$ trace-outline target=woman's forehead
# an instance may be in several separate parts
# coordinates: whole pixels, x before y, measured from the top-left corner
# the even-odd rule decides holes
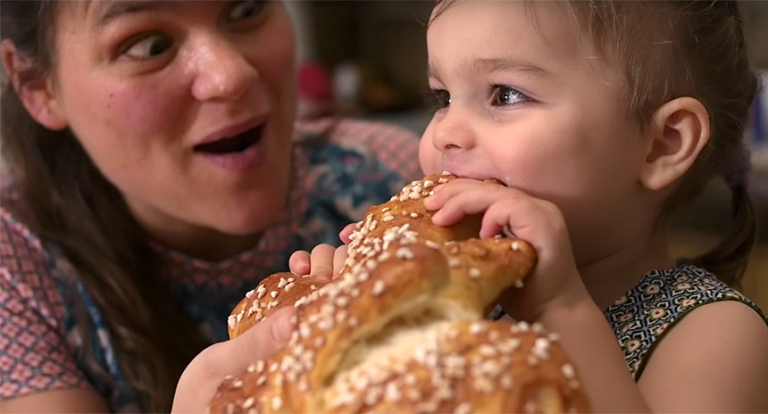
[[[128,14],[165,9],[172,7],[174,3],[182,3],[178,1],[156,0],[78,0],[74,1],[62,1],[71,16],[75,17],[79,20],[84,20],[96,27],[103,27],[116,18]]]

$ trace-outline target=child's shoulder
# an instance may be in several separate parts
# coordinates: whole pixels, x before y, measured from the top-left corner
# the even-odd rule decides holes
[[[709,302],[692,310],[669,327],[666,335],[658,340],[646,357],[642,372],[641,385],[645,395],[666,407],[676,407],[675,401],[698,401],[702,410],[706,409],[716,412],[765,412],[768,402],[764,388],[768,380],[768,328],[765,317],[752,304],[736,299]],[[764,396],[756,401],[754,396]],[[689,407],[689,411],[698,411]]]
[[[695,329],[702,328],[718,334],[719,329],[730,329],[742,323],[746,323],[755,328],[768,331],[765,317],[760,309],[746,297],[717,279],[715,275],[695,266],[683,266],[672,269],[649,272],[640,282],[605,311],[606,316],[623,348],[627,362],[635,378],[640,378],[651,355],[664,338],[674,329],[676,338],[682,332],[689,332],[692,324]],[[716,321],[710,320],[708,315],[715,312],[722,316]],[[704,324],[700,326],[700,320],[704,320]],[[720,327],[720,321],[725,323]],[[758,326],[754,327],[756,320]]]

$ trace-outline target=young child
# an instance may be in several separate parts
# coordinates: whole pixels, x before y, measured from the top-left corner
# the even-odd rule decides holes
[[[741,131],[758,84],[748,65],[739,14],[734,3],[718,1],[628,2],[544,2],[445,0],[435,6],[428,31],[429,81],[439,106],[421,141],[420,160],[424,174],[447,172],[473,179],[497,178],[507,183],[508,189],[473,180],[457,180],[436,189],[426,202],[436,224],[451,225],[470,214],[485,214],[480,237],[492,237],[505,229],[533,244],[540,259],[525,288],[505,299],[505,310],[515,319],[541,322],[550,330],[558,333],[579,369],[596,412],[768,412],[768,327],[758,307],[727,285],[738,281],[755,236],[754,212],[746,188],[747,159]],[[667,251],[666,222],[672,210],[693,197],[714,177],[724,177],[732,190],[736,216],[734,230],[718,248],[687,265],[678,265]],[[290,268],[299,273],[330,266],[331,257],[301,253],[293,255]]]

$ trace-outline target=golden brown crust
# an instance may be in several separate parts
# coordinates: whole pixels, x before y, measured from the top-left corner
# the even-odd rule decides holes
[[[296,413],[421,412],[585,412],[589,408],[578,384],[578,379],[562,348],[539,328],[531,329],[529,325],[483,321],[486,311],[508,287],[519,286],[535,264],[536,254],[526,241],[510,239],[476,239],[480,222],[476,216],[447,229],[431,224],[431,214],[422,203],[433,187],[456,177],[443,174],[412,183],[387,203],[371,208],[365,220],[359,224],[349,248],[349,256],[340,279],[329,282],[282,273],[268,277],[234,308],[229,320],[230,336],[234,338],[282,306],[296,306],[299,326],[286,348],[266,361],[256,361],[243,375],[225,380],[210,405],[211,412]]]

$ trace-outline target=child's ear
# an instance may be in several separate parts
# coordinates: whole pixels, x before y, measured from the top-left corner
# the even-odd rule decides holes
[[[43,76],[37,79],[22,82],[21,78],[23,73],[32,70],[31,63],[21,57],[12,41],[5,39],[0,46],[0,53],[2,53],[2,64],[9,79],[20,100],[33,119],[45,127],[52,130],[64,130],[68,125],[60,104],[56,97],[50,76]]]
[[[689,170],[710,138],[710,122],[708,113],[701,101],[688,97],[681,97],[668,102],[662,106],[654,113],[647,134],[648,142],[645,163],[641,171],[640,180],[644,187],[651,190],[661,190],[675,182]]]

